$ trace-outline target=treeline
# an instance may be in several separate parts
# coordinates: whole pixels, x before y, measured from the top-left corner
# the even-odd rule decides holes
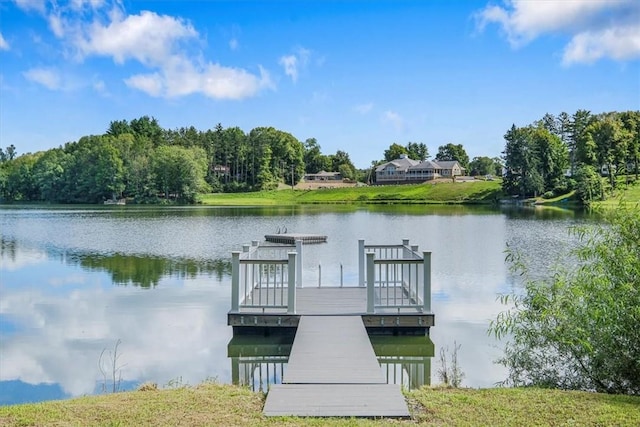
[[[597,114],[584,110],[578,110],[573,115],[563,112],[556,116],[547,113],[542,119],[524,127],[512,126],[505,135],[506,144],[503,156],[505,169],[503,188],[506,194],[524,197],[542,195],[549,197],[566,193],[575,188],[578,199],[587,205],[591,200],[604,199],[606,193],[616,188],[619,176],[627,175],[627,183],[638,178],[640,163],[640,111],[612,112]]]
[[[338,151],[330,156],[322,154],[320,145],[312,138],[302,143],[290,134],[270,127],[258,127],[247,133],[236,127],[224,128],[219,124],[213,129],[200,131],[192,127],[171,130],[163,129],[154,118],[143,117],[129,121],[125,120],[111,122],[105,134],[84,137],[55,149],[16,156],[16,148],[12,145],[0,151],[0,199],[8,201],[37,201],[57,203],[99,203],[106,200],[125,198],[141,203],[155,203],[162,201],[195,202],[197,193],[210,192],[235,192],[273,189],[281,182],[294,185],[307,173],[315,173],[321,170],[338,171],[347,179],[355,179],[357,172],[346,152]]]

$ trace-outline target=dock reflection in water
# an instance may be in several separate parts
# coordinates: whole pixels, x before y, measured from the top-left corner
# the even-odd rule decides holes
[[[256,335],[237,335],[232,338],[227,347],[227,354],[231,362],[232,383],[237,385],[246,386],[255,391],[267,392],[270,386],[274,384],[281,384],[286,370],[294,338],[294,333],[286,335],[274,335],[270,336]],[[434,344],[428,336],[394,336],[372,335],[370,339],[375,353],[387,383],[400,385],[407,390],[413,390],[431,384],[431,364],[434,353]]]

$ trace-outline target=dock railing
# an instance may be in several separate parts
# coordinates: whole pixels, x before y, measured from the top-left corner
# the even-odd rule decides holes
[[[260,245],[256,240],[250,245],[243,245],[243,252],[237,251],[232,252],[232,286],[231,311],[238,312],[243,309],[267,312],[285,312],[289,314],[295,314],[295,295],[296,285],[302,286],[301,281],[296,282],[301,276],[301,242],[296,242],[296,245]]]
[[[431,313],[431,252],[418,252],[418,247],[409,245],[409,239],[404,239],[400,245],[365,245],[364,240],[359,240],[359,286],[367,286],[367,313],[386,312],[395,311],[399,313],[407,310]]]

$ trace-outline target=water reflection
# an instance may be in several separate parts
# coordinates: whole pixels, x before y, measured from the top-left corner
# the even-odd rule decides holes
[[[294,340],[294,333],[286,335],[237,335],[232,338],[227,347],[227,355],[231,362],[232,384],[246,386],[255,391],[267,392],[270,386],[276,384],[281,384],[287,368],[288,360]],[[408,390],[412,390],[431,384],[431,365],[434,354],[434,344],[428,336],[380,336],[372,335],[370,339],[384,377],[388,384],[397,384]]]
[[[44,252],[48,258],[60,261],[72,266],[77,265],[89,271],[106,272],[110,275],[113,284],[120,285],[131,285],[146,288],[156,287],[163,277],[194,278],[201,274],[213,275],[219,280],[231,275],[231,264],[229,260],[219,259],[204,259],[170,258],[157,256],[129,255],[120,253],[106,254],[98,254],[89,252],[64,250],[56,248],[49,248]],[[19,247],[17,240],[0,237],[0,257],[16,264]]]
[[[233,333],[225,322],[230,303],[229,261],[231,252],[285,225],[291,231],[327,234],[327,244],[305,247],[303,281],[317,286],[322,264],[322,286],[340,284],[340,265],[344,265],[345,286],[357,282],[357,239],[373,243],[392,243],[406,237],[423,250],[432,250],[433,307],[437,322],[430,335],[437,349],[460,343],[459,362],[466,375],[463,386],[487,387],[505,378],[504,368],[493,363],[502,350],[486,332],[490,320],[505,308],[496,301],[496,294],[518,288],[520,279],[510,274],[504,261],[505,244],[524,252],[536,272],[546,273],[573,242],[566,229],[584,221],[581,214],[552,210],[420,205],[332,206],[315,205],[277,208],[143,207],[63,207],[27,208],[0,206],[0,388],[13,394],[1,403],[16,403],[27,394],[34,400],[66,397],[99,392],[102,378],[97,364],[101,351],[122,339],[123,384],[132,387],[149,380],[164,385],[180,376],[182,383],[196,384],[214,376],[222,383],[253,376],[256,389],[280,380],[287,364],[280,353],[270,366],[262,365],[262,383],[257,364],[264,355],[247,353],[246,372],[230,367],[227,345]],[[429,383],[430,358],[405,353],[401,363],[382,353],[380,361],[392,377],[409,387]]]

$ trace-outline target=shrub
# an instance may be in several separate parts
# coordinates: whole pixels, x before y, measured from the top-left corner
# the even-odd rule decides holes
[[[534,386],[588,390],[611,393],[640,394],[640,288],[640,205],[629,209],[622,207],[608,216],[605,224],[575,230],[581,242],[574,252],[579,265],[571,270],[557,270],[546,280],[525,280],[524,293],[501,296],[502,300],[513,304],[513,309],[500,313],[489,329],[499,338],[510,337],[503,358],[498,361],[509,369],[509,375],[505,383],[516,386]],[[514,267],[526,275],[526,271],[517,254],[510,253],[508,257]]]

